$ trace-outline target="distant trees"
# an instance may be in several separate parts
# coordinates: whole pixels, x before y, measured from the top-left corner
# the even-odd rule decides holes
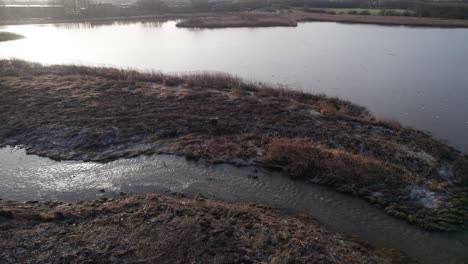
[[[190,1],[192,5],[192,7],[197,8],[206,8],[210,5],[209,4],[208,0],[190,0]]]
[[[371,15],[371,13],[367,10],[363,10],[359,12],[359,15]]]
[[[416,16],[427,17],[447,18],[456,19],[468,19],[468,7],[464,6],[456,6],[444,5],[433,3],[419,3],[415,8],[415,12]]]
[[[138,9],[143,10],[151,11],[152,12],[156,12],[165,11],[169,9],[168,5],[162,1],[160,0],[137,0],[136,4],[138,8]]]

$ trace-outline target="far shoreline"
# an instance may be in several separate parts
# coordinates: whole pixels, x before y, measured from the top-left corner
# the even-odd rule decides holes
[[[144,21],[171,20],[181,20],[176,27],[185,28],[224,28],[247,27],[296,27],[299,23],[308,22],[331,22],[351,24],[364,24],[390,26],[423,27],[446,28],[468,28],[468,20],[442,19],[437,18],[394,16],[366,15],[333,14],[319,13],[312,13],[294,10],[292,11],[279,13],[259,12],[232,12],[210,13],[193,13],[165,14],[141,16],[115,17],[98,18],[58,19],[33,19],[13,21],[1,21],[0,26],[15,25],[50,24],[73,23],[108,23],[122,21],[133,21],[137,22]]]

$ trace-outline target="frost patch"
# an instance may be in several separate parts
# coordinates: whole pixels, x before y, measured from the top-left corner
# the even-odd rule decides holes
[[[414,158],[418,160],[422,161],[431,166],[435,166],[437,159],[432,156],[424,151],[421,150],[416,152],[409,149],[407,146],[401,145],[400,148],[408,157]]]
[[[447,164],[444,164],[436,170],[434,172],[432,176],[436,178],[441,179],[449,183],[454,179],[454,173],[452,168],[453,167]]]
[[[424,151],[418,151],[420,152],[415,152],[413,153],[414,157],[418,158],[419,159],[424,161],[429,164],[434,164],[436,161],[436,159],[432,156]]]
[[[415,185],[410,187],[410,199],[418,203],[426,208],[435,209],[440,208],[445,206],[445,201],[448,197],[448,195],[443,193],[433,192],[422,186],[419,186]]]

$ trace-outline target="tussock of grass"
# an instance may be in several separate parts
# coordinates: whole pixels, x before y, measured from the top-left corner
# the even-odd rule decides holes
[[[318,177],[321,183],[339,186],[347,186],[357,193],[359,189],[367,187],[378,182],[385,184],[391,189],[395,189],[403,186],[408,179],[404,172],[382,161],[366,156],[356,155],[340,149],[331,149],[314,143],[308,139],[294,138],[296,139],[284,138],[275,138],[266,146],[264,160],[268,162],[276,163],[286,167],[291,178],[308,178]]]
[[[209,159],[216,162],[217,161],[223,162],[224,160],[229,159],[233,157],[237,157],[243,159],[247,159],[255,156],[256,152],[256,147],[253,142],[243,142],[241,139],[237,138],[233,140],[229,140],[219,138],[215,138],[201,144],[196,144],[187,146],[184,150],[184,154],[187,158],[192,159],[198,159],[202,158]]]

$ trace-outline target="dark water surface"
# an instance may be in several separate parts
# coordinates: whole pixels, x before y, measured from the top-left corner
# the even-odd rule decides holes
[[[241,202],[256,202],[280,208],[308,213],[332,230],[357,235],[377,246],[397,248],[418,259],[423,263],[468,263],[468,233],[451,234],[429,233],[392,218],[362,200],[335,192],[327,188],[292,180],[280,174],[263,171],[257,172],[258,180],[247,176],[253,173],[251,168],[240,168],[228,165],[207,166],[193,162],[187,162],[184,158],[169,155],[155,156],[146,156],[130,159],[123,159],[105,164],[70,161],[58,162],[32,155],[26,155],[23,149],[2,148],[0,152],[0,198],[6,199],[25,200],[52,199],[69,200],[93,199],[104,196],[110,197],[118,196],[121,191],[131,194],[141,194],[154,192],[166,194],[173,191],[179,191],[191,195],[201,193],[213,199]],[[104,194],[100,193],[101,189],[107,190]]]
[[[404,124],[432,132],[435,136],[446,140],[458,149],[468,152],[468,29],[415,28],[331,23],[325,22],[302,23],[296,28],[238,28],[207,30],[177,29],[173,20],[165,23],[153,22],[111,23],[107,25],[75,24],[7,26],[0,29],[25,35],[26,39],[0,43],[0,57],[13,57],[44,63],[76,63],[88,65],[104,65],[142,69],[154,69],[166,72],[181,72],[202,70],[230,72],[245,78],[274,83],[284,83],[301,90],[337,96],[368,107],[378,116],[397,119]]]

